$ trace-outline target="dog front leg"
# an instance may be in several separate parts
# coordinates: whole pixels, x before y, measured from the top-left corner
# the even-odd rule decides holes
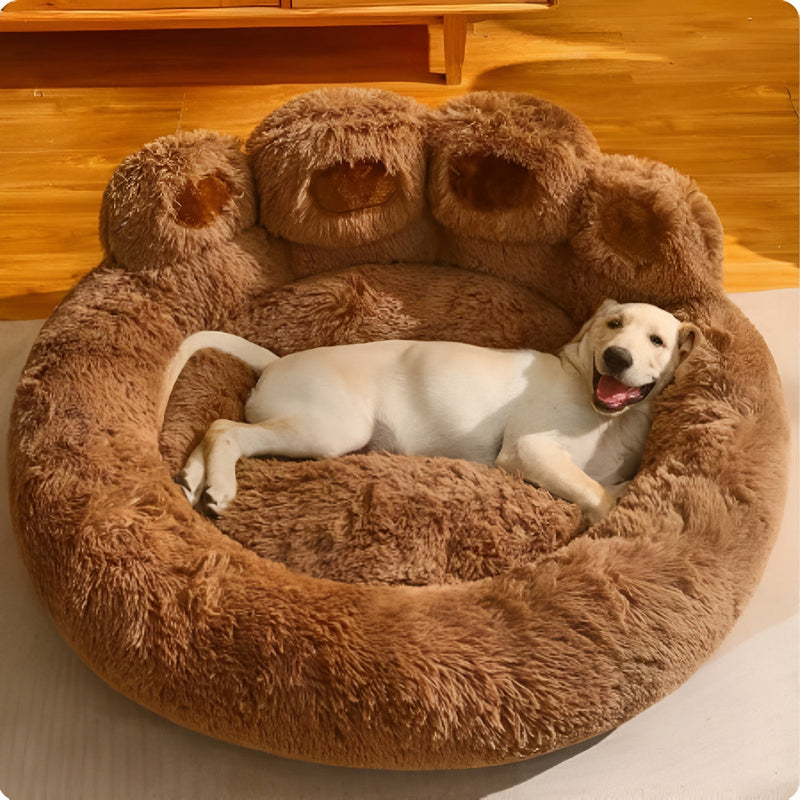
[[[597,522],[608,514],[616,502],[616,498],[600,484],[591,478],[573,462],[569,454],[556,442],[545,435],[528,434],[511,443],[504,443],[495,464],[512,473],[520,475],[525,479],[561,498],[577,504],[591,523]]]

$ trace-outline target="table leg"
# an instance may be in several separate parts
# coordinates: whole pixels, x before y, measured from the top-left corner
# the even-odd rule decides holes
[[[457,85],[461,83],[462,77],[462,70],[465,54],[467,20],[464,15],[448,14],[443,16],[444,42],[445,72],[446,84],[451,85]]]

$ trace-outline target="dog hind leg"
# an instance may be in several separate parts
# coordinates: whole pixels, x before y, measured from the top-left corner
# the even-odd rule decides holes
[[[202,440],[191,453],[177,479],[192,507],[197,506],[200,501],[203,490],[205,486],[206,473],[204,447]]]
[[[212,513],[220,514],[236,495],[236,463],[240,457],[269,456],[283,456],[291,458],[334,458],[359,449],[368,443],[372,433],[372,423],[366,418],[361,420],[350,418],[346,422],[334,420],[328,415],[320,414],[295,418],[283,417],[270,419],[259,423],[243,423],[217,419],[209,428],[201,444],[204,475],[206,508]],[[200,470],[191,458],[186,467],[192,473],[186,479],[191,486]]]

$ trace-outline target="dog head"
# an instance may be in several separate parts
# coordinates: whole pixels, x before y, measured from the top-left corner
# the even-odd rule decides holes
[[[690,353],[700,335],[698,329],[690,323],[683,323],[666,311],[650,304],[638,303],[621,304],[613,300],[606,300],[569,345],[562,352],[587,381],[595,409],[602,414],[615,415],[646,399],[653,399],[672,379],[677,367]]]

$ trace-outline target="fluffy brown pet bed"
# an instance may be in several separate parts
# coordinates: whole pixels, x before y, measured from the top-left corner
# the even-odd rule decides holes
[[[721,226],[708,200],[691,181],[660,163],[602,153],[583,123],[564,110],[529,96],[476,93],[429,110],[410,99],[379,91],[331,90],[300,96],[259,124],[241,153],[239,142],[207,131],[166,137],[125,160],[110,181],[100,217],[106,260],[71,293],[41,331],[18,387],[10,434],[11,500],[18,541],[35,584],[59,629],[85,661],[114,688],[170,719],[209,735],[292,758],[363,767],[438,768],[498,764],[543,753],[608,731],[678,687],[721,642],[757,583],[783,511],[787,424],[776,370],[762,339],[721,292]],[[172,478],[212,419],[238,416],[254,376],[237,361],[211,352],[196,356],[175,388],[162,429],[161,379],[171,355],[190,332],[211,328],[237,332],[280,353],[325,344],[395,337],[455,339],[495,346],[561,347],[604,297],[654,302],[699,325],[704,339],[661,397],[641,470],[615,511],[589,529],[575,508],[497,469],[459,461],[361,453],[330,461],[242,460],[237,498],[222,518],[213,521],[192,510]]]

